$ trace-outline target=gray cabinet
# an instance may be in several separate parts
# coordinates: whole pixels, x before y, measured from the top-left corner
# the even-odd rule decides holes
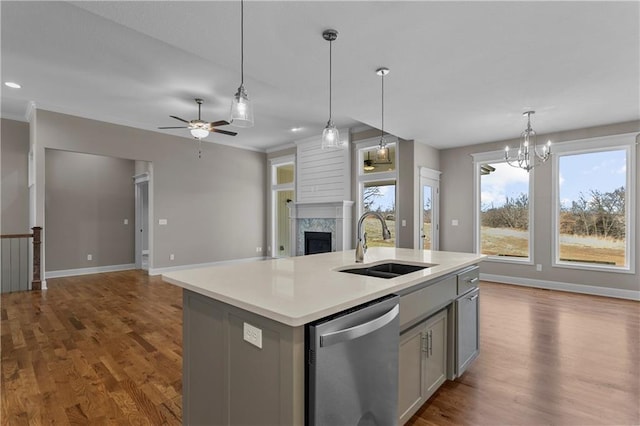
[[[445,309],[403,333],[400,337],[399,376],[399,399],[398,404],[399,424],[403,424],[418,410],[446,379],[447,367],[447,313]]]
[[[291,327],[184,289],[183,294],[183,425],[304,425],[304,327]]]
[[[455,304],[456,316],[456,377],[462,375],[466,369],[479,353],[479,289],[477,288],[457,299]]]

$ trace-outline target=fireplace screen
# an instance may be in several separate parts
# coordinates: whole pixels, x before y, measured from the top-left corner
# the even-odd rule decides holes
[[[331,242],[331,232],[305,232],[304,235],[305,244],[305,248],[304,255],[330,252],[332,251]]]

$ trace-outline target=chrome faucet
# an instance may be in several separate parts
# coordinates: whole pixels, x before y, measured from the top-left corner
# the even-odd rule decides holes
[[[379,219],[381,223],[382,227],[382,235],[384,240],[387,240],[391,238],[391,235],[384,218],[380,213],[376,212],[365,212],[360,218],[357,225],[357,237],[358,241],[355,253],[356,253],[356,263],[363,263],[364,259],[364,254],[367,250],[367,245],[366,232],[362,233],[362,225],[364,221],[367,217],[375,217]]]

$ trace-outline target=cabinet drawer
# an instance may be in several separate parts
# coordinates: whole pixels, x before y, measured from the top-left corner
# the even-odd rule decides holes
[[[456,296],[456,276],[452,276],[411,293],[405,295],[400,298],[400,325],[401,329],[414,323],[421,318],[425,318],[430,314],[450,303]]]
[[[463,294],[478,287],[479,281],[479,267],[476,266],[472,268],[457,275],[457,295]]]

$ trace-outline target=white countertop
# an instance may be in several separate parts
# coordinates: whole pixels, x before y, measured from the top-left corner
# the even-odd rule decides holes
[[[367,251],[364,264],[356,264],[354,250],[304,256],[230,264],[172,272],[163,275],[164,281],[291,326],[299,326],[389,294],[397,292],[423,282],[480,262],[485,256],[479,254],[375,247]],[[337,270],[352,267],[364,267],[393,260],[398,263],[424,263],[437,265],[426,269],[390,279],[385,279],[345,273]]]

